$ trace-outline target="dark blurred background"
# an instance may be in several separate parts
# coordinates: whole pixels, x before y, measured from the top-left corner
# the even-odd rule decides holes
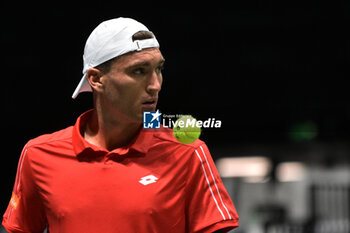
[[[296,161],[306,166],[310,178],[315,166],[323,175],[333,170],[337,173],[339,165],[345,166],[349,165],[350,145],[350,95],[348,82],[349,72],[349,2],[301,1],[276,1],[234,1],[230,3],[210,2],[195,7],[179,2],[163,3],[164,6],[137,3],[127,6],[117,3],[77,6],[72,4],[50,2],[45,5],[14,2],[2,2],[0,18],[1,72],[1,98],[2,102],[1,127],[2,136],[0,213],[4,212],[10,198],[20,152],[26,141],[41,134],[52,132],[73,124],[81,113],[92,107],[91,93],[82,94],[74,101],[71,96],[82,75],[82,56],[85,42],[91,31],[102,21],[120,16],[131,17],[143,23],[156,34],[166,61],[163,88],[160,95],[159,109],[162,113],[173,114],[182,113],[191,114],[198,119],[213,117],[222,121],[222,129],[204,129],[201,137],[208,145],[215,160],[222,158],[258,155],[268,159],[272,165],[265,184],[279,188],[275,172],[278,164],[285,161]],[[251,229],[252,223],[246,216],[262,212],[256,205],[252,210],[243,209],[245,198],[243,177],[226,177],[233,199],[243,222],[240,232],[259,232]],[[288,215],[283,221],[296,219],[305,226],[310,221],[316,221],[313,212],[306,212],[300,215]],[[314,188],[316,181],[310,179],[306,189],[309,194],[307,203],[312,203],[312,192],[319,189]],[[260,232],[269,232],[269,228],[264,226],[270,220],[258,219]],[[341,176],[348,181],[347,166]],[[289,209],[279,202],[279,206],[288,214]],[[262,202],[276,206],[275,202],[270,203],[262,197]],[[268,206],[269,211],[277,208]],[[278,232],[298,232],[284,230]],[[331,232],[349,232],[332,230]]]

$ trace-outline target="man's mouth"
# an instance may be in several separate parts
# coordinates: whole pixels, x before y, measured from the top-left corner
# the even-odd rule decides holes
[[[144,106],[150,108],[155,108],[157,103],[157,98],[152,98],[148,99],[141,104]]]
[[[147,101],[142,103],[145,105],[150,105],[155,104],[155,101]]]

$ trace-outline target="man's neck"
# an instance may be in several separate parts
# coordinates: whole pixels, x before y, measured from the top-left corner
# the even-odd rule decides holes
[[[134,122],[129,122],[127,123],[119,121],[109,114],[105,114],[101,111],[95,109],[91,117],[88,121],[84,133],[84,137],[88,142],[92,144],[106,149],[109,151],[125,146],[132,141],[139,131],[140,127],[140,123]]]

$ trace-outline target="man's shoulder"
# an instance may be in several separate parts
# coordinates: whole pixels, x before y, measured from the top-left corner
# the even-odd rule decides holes
[[[205,144],[202,140],[198,139],[192,143],[186,144],[179,142],[175,137],[171,128],[162,128],[157,131],[155,131],[154,136],[156,139],[160,144],[164,144],[169,147],[173,147],[191,150],[195,150],[197,148],[201,145]]]
[[[180,142],[174,137],[172,129],[167,129],[165,130],[160,130],[153,135],[152,145],[150,149],[151,153],[155,153],[156,158],[161,158],[165,159],[168,163],[173,164],[177,164],[176,166],[182,167],[184,169],[189,169],[197,162],[204,158],[202,154],[205,153],[205,156],[210,156],[206,143],[202,140],[198,139],[192,143],[186,144]],[[162,161],[162,159],[159,160]]]
[[[73,126],[69,126],[69,127],[50,133],[41,135],[28,141],[28,142],[26,145],[27,148],[31,147],[40,146],[38,145],[52,144],[69,141],[71,141],[72,137],[72,134]]]

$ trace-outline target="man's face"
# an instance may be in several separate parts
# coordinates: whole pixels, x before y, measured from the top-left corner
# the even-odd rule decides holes
[[[158,94],[161,89],[162,81],[162,74],[161,72],[165,61],[159,49],[157,48],[149,48],[141,51],[123,55],[117,59],[112,65],[110,71],[102,76],[101,80],[103,83],[103,90],[102,97],[104,109],[112,114],[115,114],[116,119],[124,121],[142,121],[143,111],[155,111],[158,99]]]

